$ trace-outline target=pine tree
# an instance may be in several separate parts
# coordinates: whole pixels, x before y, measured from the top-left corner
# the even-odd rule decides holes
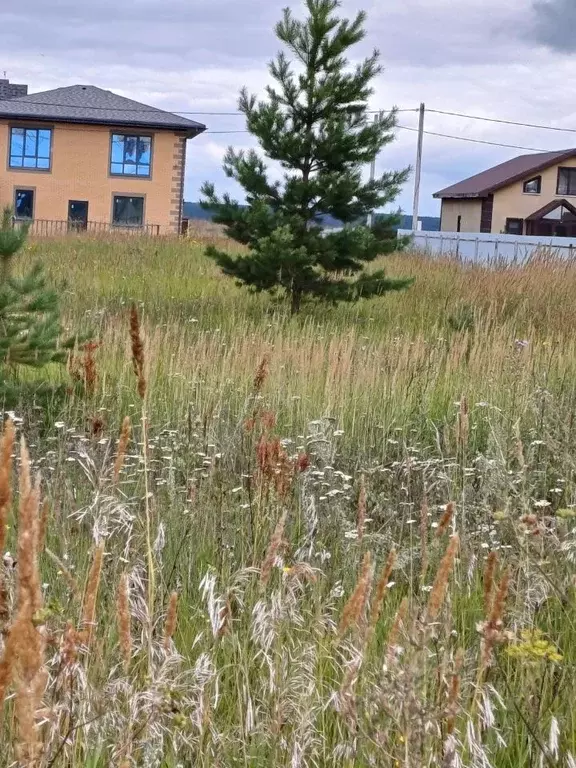
[[[399,218],[391,216],[381,218],[379,226],[370,231],[364,223],[369,212],[393,202],[410,171],[388,172],[373,181],[363,181],[362,171],[394,137],[395,109],[376,123],[369,118],[367,102],[372,93],[371,83],[381,70],[377,51],[353,69],[348,64],[345,53],[364,38],[366,14],[361,11],[352,22],[337,18],[338,0],[306,0],[308,18],[299,22],[287,8],[276,28],[276,35],[292,54],[294,65],[282,51],[268,67],[276,85],[267,87],[267,101],[259,101],[244,88],[239,97],[239,107],[265,155],[284,169],[283,182],[272,181],[264,159],[255,151],[236,151],[229,147],[224,160],[225,173],[245,188],[246,206],[233,201],[228,193],[219,198],[212,183],[204,183],[202,206],[214,212],[214,221],[225,226],[227,235],[248,247],[247,254],[233,255],[209,246],[206,254],[217,262],[223,272],[254,291],[284,291],[290,298],[292,312],[299,311],[303,297],[315,297],[333,302],[357,300],[408,287],[410,279],[388,279],[383,270],[364,272],[366,264],[398,248],[394,228]],[[335,217],[345,225],[341,231],[322,231],[321,222],[324,215]]]
[[[21,279],[12,276],[12,263],[15,255],[25,244],[28,232],[27,227],[15,228],[12,222],[12,211],[6,207],[3,212],[0,228],[0,371],[0,396],[11,390],[7,374],[10,370],[13,374],[21,365],[39,368],[51,362],[63,363],[67,360],[70,348],[74,345],[76,339],[62,340],[58,294],[49,288],[41,265],[37,265]]]

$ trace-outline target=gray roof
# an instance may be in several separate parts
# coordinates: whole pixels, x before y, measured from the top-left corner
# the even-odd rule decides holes
[[[130,126],[135,127],[186,131],[190,137],[205,131],[207,126],[192,120],[135,101],[94,86],[84,85],[76,85],[0,101],[0,118],[45,120],[62,122]]]
[[[501,188],[520,180],[531,176],[553,165],[576,155],[576,149],[570,149],[557,151],[519,156],[482,172],[437,192],[433,196],[437,198],[473,198],[484,197]]]

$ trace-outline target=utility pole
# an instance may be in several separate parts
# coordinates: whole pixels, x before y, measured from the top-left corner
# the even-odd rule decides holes
[[[425,104],[421,102],[419,112],[418,140],[417,145],[417,154],[415,170],[414,189],[413,216],[412,227],[413,231],[418,231],[419,202],[423,145],[425,109]]]
[[[376,157],[374,157],[370,165],[370,174],[369,178],[371,182],[375,179]],[[374,220],[374,216],[373,212],[368,214],[367,221],[367,225],[369,229],[372,229]],[[381,119],[382,114],[381,112],[374,115],[374,124],[378,123]]]

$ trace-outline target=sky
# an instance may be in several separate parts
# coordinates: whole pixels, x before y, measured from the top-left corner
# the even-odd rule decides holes
[[[221,161],[227,146],[250,147],[255,143],[244,131],[243,115],[201,115],[207,112],[235,112],[241,86],[261,95],[268,80],[267,64],[282,47],[272,31],[285,5],[302,14],[301,0],[133,0],[129,3],[105,0],[95,3],[72,0],[29,0],[0,7],[0,78],[4,70],[11,81],[28,83],[30,93],[79,83],[94,85],[169,111],[199,113],[189,116],[206,124],[210,131],[188,142],[185,198],[197,201],[202,181],[212,180],[219,191],[231,191],[241,200],[241,191],[222,172]],[[576,63],[576,0],[342,0],[341,15],[350,16],[363,8],[368,14],[366,39],[352,51],[355,61],[379,48],[384,71],[375,82],[370,109],[416,109],[422,101],[427,105],[425,127],[428,132],[544,150],[576,147],[576,82],[573,76]],[[420,214],[436,215],[440,209],[433,192],[524,151],[426,135],[424,143]],[[416,111],[399,113],[397,139],[379,155],[376,172],[414,166],[416,147]],[[574,133],[519,127],[438,114],[434,110],[574,129]],[[412,211],[413,177],[396,202],[404,212]]]

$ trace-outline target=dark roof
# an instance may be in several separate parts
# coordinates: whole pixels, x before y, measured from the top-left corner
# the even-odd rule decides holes
[[[202,132],[207,128],[202,124],[115,94],[110,91],[87,85],[75,85],[0,101],[0,118],[45,120],[63,122],[114,125],[127,125],[135,127],[176,130],[186,131],[190,137]]]
[[[475,175],[435,193],[434,198],[472,198],[485,197],[498,189],[513,183],[545,169],[550,166],[576,155],[576,149],[565,150],[519,156]]]

